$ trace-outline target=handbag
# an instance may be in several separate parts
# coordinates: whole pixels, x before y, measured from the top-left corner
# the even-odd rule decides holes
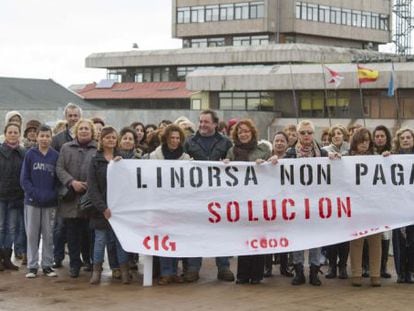
[[[78,207],[79,211],[84,214],[89,214],[95,211],[94,205],[93,204],[88,195],[87,192],[81,195],[79,200]]]
[[[69,202],[73,201],[76,197],[76,194],[72,187],[69,187],[69,188],[62,184],[58,190],[58,197],[59,201],[65,202]]]

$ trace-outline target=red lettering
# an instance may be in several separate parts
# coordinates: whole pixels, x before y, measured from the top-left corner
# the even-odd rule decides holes
[[[273,248],[277,248],[278,244],[277,240],[275,238],[271,238],[273,239],[270,239],[268,245],[269,243],[269,247]]]
[[[346,197],[346,202],[343,202],[338,196],[337,200],[338,218],[341,218],[342,216],[343,211],[347,217],[350,218],[351,216],[351,202],[350,197]]]
[[[320,218],[324,219],[326,218],[330,218],[332,214],[332,203],[330,199],[328,198],[322,198],[320,199],[319,200],[319,212]],[[326,211],[324,207],[324,205],[326,207]],[[326,202],[326,204],[323,203]]]
[[[221,221],[221,217],[219,213],[213,209],[215,208],[220,209],[221,207],[219,203],[217,202],[212,202],[208,204],[208,209],[209,211],[214,217],[215,218],[211,217],[208,218],[209,222],[213,223],[217,223]]]
[[[159,239],[158,235],[155,235],[154,238],[154,248],[157,252],[159,249]]]
[[[248,220],[251,221],[258,221],[258,217],[255,217],[254,214],[253,207],[253,203],[250,199],[247,203],[248,205]]]
[[[236,201],[232,201],[227,204],[227,218],[229,222],[235,222],[239,221],[240,217],[240,210],[239,203]],[[234,207],[234,218],[232,215],[232,207]]]
[[[252,240],[250,244],[252,248],[257,249],[258,248],[257,243],[258,242],[255,238],[254,240]]]
[[[293,206],[294,208],[295,204],[294,200],[290,199],[283,199],[282,202],[282,215],[284,220],[292,220],[295,218],[296,214],[295,212],[291,212],[289,216],[288,217],[287,208],[288,203],[292,208]]]
[[[152,248],[150,246],[149,243],[151,239],[150,236],[148,236],[144,239],[143,243],[144,247],[149,250],[150,249]]]
[[[260,247],[262,248],[266,248],[268,247],[267,240],[265,238],[261,238],[263,239],[260,239]]]
[[[276,204],[276,200],[271,200],[271,216],[269,216],[268,200],[264,200],[263,203],[263,209],[264,219],[267,221],[271,221],[275,220],[277,215]]]
[[[309,198],[305,198],[304,200],[305,208],[305,219],[310,219],[310,203]]]
[[[286,238],[284,237],[280,239],[280,246],[283,247],[288,247],[289,245],[289,240]]]

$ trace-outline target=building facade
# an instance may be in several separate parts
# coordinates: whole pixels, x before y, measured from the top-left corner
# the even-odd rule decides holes
[[[338,0],[307,0],[303,1],[287,0],[266,0],[258,1],[236,0],[173,0],[172,37],[183,39],[183,48],[226,46],[252,46],[283,43],[302,43],[343,47],[378,49],[378,45],[387,43],[391,41],[391,24],[392,0],[350,0],[346,1]]]

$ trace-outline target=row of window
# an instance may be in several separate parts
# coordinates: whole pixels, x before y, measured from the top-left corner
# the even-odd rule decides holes
[[[314,4],[298,1],[296,3],[296,19],[319,22],[337,24],[365,28],[385,30],[389,31],[389,16],[387,15],[364,11],[347,9],[343,8]]]
[[[181,7],[177,9],[177,24],[188,23],[198,23],[222,21],[253,19],[263,18],[264,14],[264,1],[258,1],[256,2],[250,2],[230,4],[211,5],[201,6]]]
[[[221,110],[261,110],[272,111],[274,106],[274,96],[267,92],[219,92],[219,106]]]
[[[183,48],[197,48],[212,47],[225,46],[226,42],[225,38],[221,37],[219,38],[207,38],[187,39],[183,40]],[[241,36],[233,37],[228,41],[229,45],[238,46],[254,46],[265,45],[269,44],[269,35],[259,35],[257,36]]]

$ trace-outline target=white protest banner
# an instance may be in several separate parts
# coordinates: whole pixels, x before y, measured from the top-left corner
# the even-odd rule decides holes
[[[414,223],[414,156],[410,155],[386,156],[349,156],[336,161],[323,158],[289,159],[280,160],[276,166],[269,163],[258,165],[252,162],[232,162],[226,164],[219,162],[195,161],[121,160],[108,166],[108,205],[113,213],[110,222],[125,251],[144,254],[177,257],[207,257],[286,252],[329,245],[409,225]]]

